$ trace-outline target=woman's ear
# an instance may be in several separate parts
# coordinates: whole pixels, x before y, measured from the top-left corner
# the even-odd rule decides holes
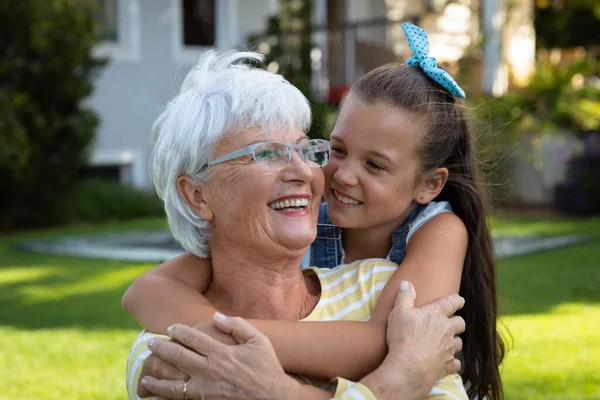
[[[447,168],[439,168],[432,171],[425,173],[419,186],[415,199],[419,204],[427,204],[437,197],[444,187],[448,179],[449,173]]]
[[[212,221],[214,215],[210,206],[205,196],[204,186],[188,176],[181,176],[177,178],[177,188],[179,195],[199,217],[206,221]]]

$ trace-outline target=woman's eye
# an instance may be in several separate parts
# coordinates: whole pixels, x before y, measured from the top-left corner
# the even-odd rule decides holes
[[[377,170],[379,170],[377,171],[385,169],[380,165],[372,161],[368,161],[367,164],[371,169]]]
[[[255,153],[255,158],[258,160],[263,160],[271,158],[277,155],[272,151],[261,151]]]

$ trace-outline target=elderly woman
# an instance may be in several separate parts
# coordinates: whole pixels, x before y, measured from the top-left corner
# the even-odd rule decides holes
[[[316,321],[341,319],[358,321],[369,319],[382,288],[398,265],[382,260],[359,261],[330,270],[311,269],[302,271],[299,266],[307,249],[315,238],[318,210],[323,191],[323,176],[320,168],[328,162],[329,142],[309,139],[304,132],[310,124],[310,108],[303,95],[280,76],[238,63],[246,59],[260,60],[260,56],[252,53],[207,53],[185,79],[179,95],[170,102],[155,124],[156,135],[151,171],[157,191],[164,201],[171,231],[185,249],[201,257],[211,256],[212,280],[204,296],[225,314],[260,320]],[[148,356],[148,345],[155,348],[158,336],[143,331],[133,345],[127,367],[127,385],[130,398],[134,398],[144,359]],[[449,322],[439,340],[451,334],[447,343],[456,343],[441,350],[432,358],[447,357],[439,370],[455,370],[457,362],[446,363],[460,347],[460,342],[452,342],[452,337],[465,327],[455,319]],[[329,388],[342,398],[344,390],[369,390],[341,379]],[[322,390],[301,386],[297,392],[301,398],[331,397]],[[200,398],[200,394],[188,391],[187,382],[181,382],[179,398]],[[380,370],[384,376],[390,376],[398,363],[384,363]],[[383,382],[372,376],[364,382],[377,392]],[[452,314],[460,305],[450,307],[445,314]],[[290,387],[282,383],[281,391]],[[404,365],[407,370],[416,366]],[[354,307],[362,300],[362,307]]]

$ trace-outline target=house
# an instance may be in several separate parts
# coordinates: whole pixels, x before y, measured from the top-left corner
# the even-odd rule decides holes
[[[245,45],[248,34],[263,31],[268,16],[278,11],[278,0],[98,0],[104,40],[95,50],[97,55],[109,57],[109,62],[97,79],[94,93],[88,103],[99,115],[101,122],[90,155],[91,167],[119,177],[120,181],[141,188],[152,188],[148,173],[148,162],[151,146],[150,140],[151,126],[163,106],[176,94],[182,80],[205,49],[209,46],[226,49]]]
[[[533,0],[523,0],[512,6],[508,17],[499,0],[314,0],[309,30],[305,29],[294,20],[294,13],[304,0],[97,0],[100,5],[100,18],[104,40],[96,50],[97,54],[109,57],[110,61],[98,78],[95,92],[89,101],[102,120],[91,154],[90,163],[93,168],[117,175],[122,182],[141,188],[152,188],[147,169],[150,150],[151,125],[161,109],[176,92],[183,78],[201,54],[210,46],[225,49],[245,46],[249,35],[263,32],[269,16],[279,16],[284,30],[279,40],[293,46],[299,36],[309,34],[314,47],[311,53],[313,91],[323,100],[338,100],[344,91],[361,75],[385,62],[404,62],[410,55],[401,27],[401,22],[410,21],[426,29],[430,39],[430,53],[435,55],[439,63],[452,72],[458,71],[459,61],[467,59],[464,75],[469,75],[469,87],[480,87],[496,94],[502,94],[508,86],[508,64],[512,71],[526,75],[534,63],[534,37],[532,23]],[[486,28],[485,34],[493,39],[484,44],[483,56],[488,58],[482,63],[482,52],[476,50],[482,43],[481,24]]]

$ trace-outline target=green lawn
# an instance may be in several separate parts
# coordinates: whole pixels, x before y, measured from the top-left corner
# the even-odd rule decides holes
[[[16,241],[33,236],[53,236],[79,232],[134,229],[164,226],[163,220],[144,220],[132,222],[107,224],[97,227],[80,227],[0,237],[0,333],[3,339],[0,345],[0,399],[126,399],[123,381],[125,362],[129,346],[138,332],[137,324],[129,318],[120,306],[121,295],[132,280],[151,265],[38,255],[15,250],[11,247]],[[502,319],[512,336],[511,349],[504,365],[504,377],[507,399],[600,399],[600,336],[597,332],[600,320],[600,218],[577,221],[538,221],[523,219],[494,218],[492,222],[496,232],[519,234],[535,233],[545,235],[568,233],[587,233],[596,236],[596,242],[505,260],[499,264]]]

